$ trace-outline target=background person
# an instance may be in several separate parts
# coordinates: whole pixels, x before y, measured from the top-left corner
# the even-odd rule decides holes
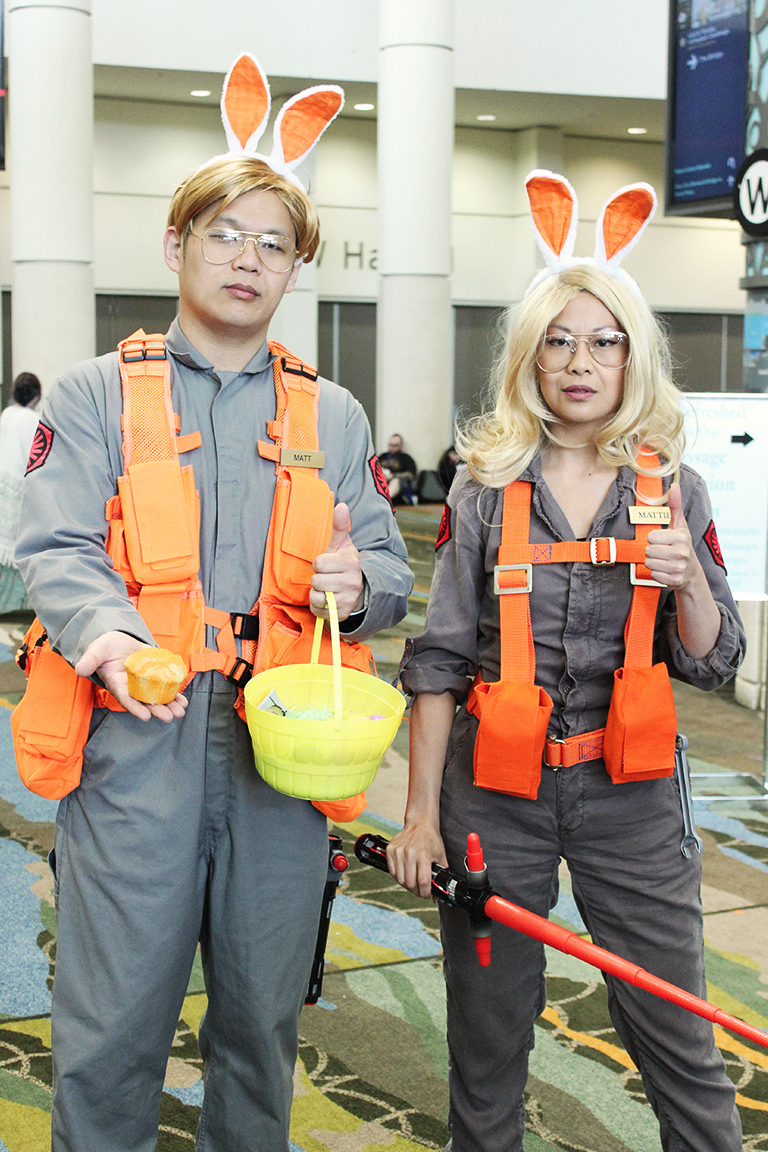
[[[500,895],[545,917],[556,902],[560,858],[568,861],[574,898],[593,941],[699,996],[705,996],[700,858],[681,855],[681,801],[670,772],[675,728],[666,766],[643,758],[641,741],[628,750],[648,773],[630,782],[615,784],[601,755],[617,669],[625,662],[625,629],[633,595],[626,563],[596,567],[589,563],[533,563],[530,602],[536,682],[552,708],[541,778],[529,791],[483,780],[473,762],[481,751],[500,774],[530,735],[511,706],[491,747],[477,742],[487,716],[475,701],[484,684],[503,693],[500,608],[494,584],[506,485],[530,495],[529,524],[519,512],[509,523],[540,549],[585,538],[632,539],[629,511],[638,501],[641,444],[659,452],[671,524],[649,533],[644,562],[661,588],[652,657],[682,679],[705,689],[717,688],[735,673],[744,655],[744,633],[724,574],[704,481],[680,461],[684,444],[679,398],[669,379],[669,355],[663,335],[633,281],[557,251],[519,309],[500,372],[496,407],[458,437],[457,445],[468,467],[459,474],[446,508],[424,634],[406,652],[401,682],[414,697],[410,735],[410,785],[404,828],[388,848],[391,872],[409,890],[428,897],[432,862],[462,869],[469,831],[479,833],[493,887]],[[535,1020],[546,1004],[543,945],[514,931],[495,931],[491,967],[478,966],[468,916],[440,905],[450,1058],[452,1152],[522,1152],[525,1123],[524,1093]],[[666,1151],[737,1152],[743,1147],[732,1087],[709,1022],[606,975],[611,1020],[641,1075]],[[588,733],[574,762],[550,768],[565,739]],[[661,724],[655,696],[639,704],[646,726]]]
[[[445,450],[440,459],[437,470],[440,481],[446,492],[449,492],[457,471],[460,462],[460,458],[453,444]]]
[[[14,559],[20,516],[24,475],[38,423],[37,406],[41,396],[41,386],[38,377],[32,373],[22,372],[16,377],[13,387],[13,401],[0,414],[0,614],[27,608],[26,591]]]
[[[413,504],[413,493],[417,472],[417,467],[413,457],[403,451],[403,442],[401,434],[393,434],[389,440],[387,452],[380,457],[380,463],[388,484],[390,494],[393,504]]]

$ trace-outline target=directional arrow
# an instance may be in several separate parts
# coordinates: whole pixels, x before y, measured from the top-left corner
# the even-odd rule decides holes
[[[731,440],[732,443],[740,443],[746,447],[750,443],[755,439],[746,432],[740,435],[732,435]]]

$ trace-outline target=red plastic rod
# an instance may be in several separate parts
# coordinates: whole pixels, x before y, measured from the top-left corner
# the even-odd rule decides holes
[[[764,1047],[768,1047],[768,1033],[725,1012],[703,999],[695,996],[653,975],[636,965],[582,938],[575,933],[493,894],[487,901],[484,908],[485,916],[553,947],[562,952],[573,955],[587,963],[704,1018],[742,1035]]]
[[[481,872],[485,866],[483,853],[479,838],[476,833],[469,833],[467,839],[467,853],[466,862],[468,870],[474,872]]]

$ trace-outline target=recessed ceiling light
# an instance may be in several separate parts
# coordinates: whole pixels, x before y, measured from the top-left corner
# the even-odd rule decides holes
[[[497,118],[495,115],[491,114],[476,115],[476,120],[480,122],[494,122]]]
[[[198,98],[203,98],[207,97],[211,95],[211,90],[197,89],[190,91],[190,96]]]
[[[627,129],[628,134],[639,135],[646,134],[648,130],[643,127],[631,127]]]
[[[354,110],[361,111],[371,111],[375,109],[375,105],[371,103],[358,103],[353,106]]]

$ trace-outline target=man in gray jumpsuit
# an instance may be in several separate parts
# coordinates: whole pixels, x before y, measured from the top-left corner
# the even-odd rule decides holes
[[[196,1146],[206,1152],[286,1152],[299,1014],[313,955],[328,856],[327,821],[311,804],[268,788],[255,771],[248,730],[232,708],[237,690],[216,672],[200,673],[171,705],[144,705],[127,696],[126,655],[154,641],[105,552],[105,507],[123,470],[120,379],[115,353],[75,366],[58,381],[45,405],[27,479],[19,562],[30,596],[55,648],[83,676],[97,677],[128,711],[94,711],[80,786],[61,802],[56,826],[55,867],[59,925],[52,1028],[54,1059],[53,1148],[56,1152],[152,1152],[165,1069],[197,945],[200,940],[209,1004],[199,1035],[205,1066],[205,1095]],[[220,610],[248,612],[258,597],[275,481],[275,466],[256,451],[277,403],[266,329],[283,295],[294,287],[301,259],[311,259],[318,241],[315,211],[305,194],[256,158],[217,158],[187,180],[174,196],[165,239],[166,262],[180,277],[180,311],[167,336],[173,406],[181,421],[180,435],[199,430],[203,444],[184,454],[201,496],[200,572],[206,603]],[[381,484],[366,418],[349,392],[322,380],[317,431],[326,462],[320,474],[335,494],[334,531],[326,553],[315,560],[309,606],[323,616],[326,590],[335,592],[346,637],[360,641],[404,616],[412,583],[406,553]],[[204,239],[212,220],[229,232],[231,260],[213,263]],[[268,267],[275,238],[291,257],[290,268],[279,272]]]

